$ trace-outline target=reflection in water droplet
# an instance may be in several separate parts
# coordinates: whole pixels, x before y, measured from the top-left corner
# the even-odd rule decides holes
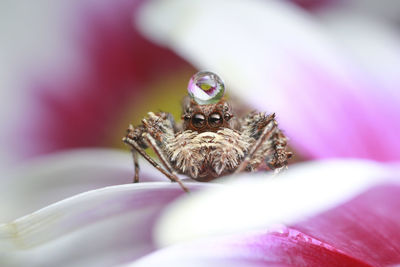
[[[191,77],[188,86],[188,92],[190,97],[199,104],[210,104],[217,103],[223,96],[225,91],[224,84],[220,77],[214,73],[205,71],[197,73]]]

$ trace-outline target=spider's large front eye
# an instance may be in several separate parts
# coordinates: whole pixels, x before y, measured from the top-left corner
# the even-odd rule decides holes
[[[208,122],[210,126],[216,128],[214,127],[218,127],[221,126],[223,122],[222,117],[219,113],[214,113],[210,115],[208,119]]]
[[[194,127],[199,129],[205,126],[205,116],[202,114],[195,114],[192,118],[192,124]]]

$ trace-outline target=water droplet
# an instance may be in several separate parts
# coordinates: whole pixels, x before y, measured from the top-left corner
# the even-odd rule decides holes
[[[289,233],[290,229],[286,226],[282,224],[277,224],[275,225],[271,225],[269,228],[270,233],[273,234],[281,236],[285,236],[285,237],[289,236]]]
[[[203,105],[204,104],[211,104],[216,103],[223,97],[225,90],[224,84],[222,80],[219,76],[214,73],[206,71],[201,71],[192,76],[189,82],[188,87],[188,92],[190,97],[199,104]]]

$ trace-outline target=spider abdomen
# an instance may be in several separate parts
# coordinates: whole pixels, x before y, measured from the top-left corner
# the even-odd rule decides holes
[[[164,148],[165,152],[169,155],[170,162],[177,172],[188,175],[194,179],[201,181],[208,181],[223,175],[233,172],[243,159],[248,149],[248,143],[244,140],[239,132],[228,128],[223,128],[216,132],[206,132],[200,133],[189,130],[178,133]]]

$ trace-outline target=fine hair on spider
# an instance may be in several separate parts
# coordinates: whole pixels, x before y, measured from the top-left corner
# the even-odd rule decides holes
[[[270,114],[254,111],[242,117],[237,117],[229,103],[224,99],[225,86],[220,77],[214,73],[207,71],[201,71],[192,76],[188,85],[188,95],[184,100],[182,106],[183,111],[180,123],[176,123],[170,113],[164,112],[149,112],[140,125],[136,126],[129,125],[126,136],[122,138],[123,142],[130,146],[133,157],[135,171],[133,182],[139,182],[139,170],[138,155],[140,155],[173,182],[177,182],[185,192],[190,192],[182,182],[176,174],[184,174],[197,181],[206,182],[228,174],[243,172],[251,172],[261,170],[273,170],[276,174],[287,168],[288,160],[293,154],[287,151],[287,138],[278,127],[274,113]],[[146,153],[145,149],[149,147],[154,151],[159,161],[155,160]]]

